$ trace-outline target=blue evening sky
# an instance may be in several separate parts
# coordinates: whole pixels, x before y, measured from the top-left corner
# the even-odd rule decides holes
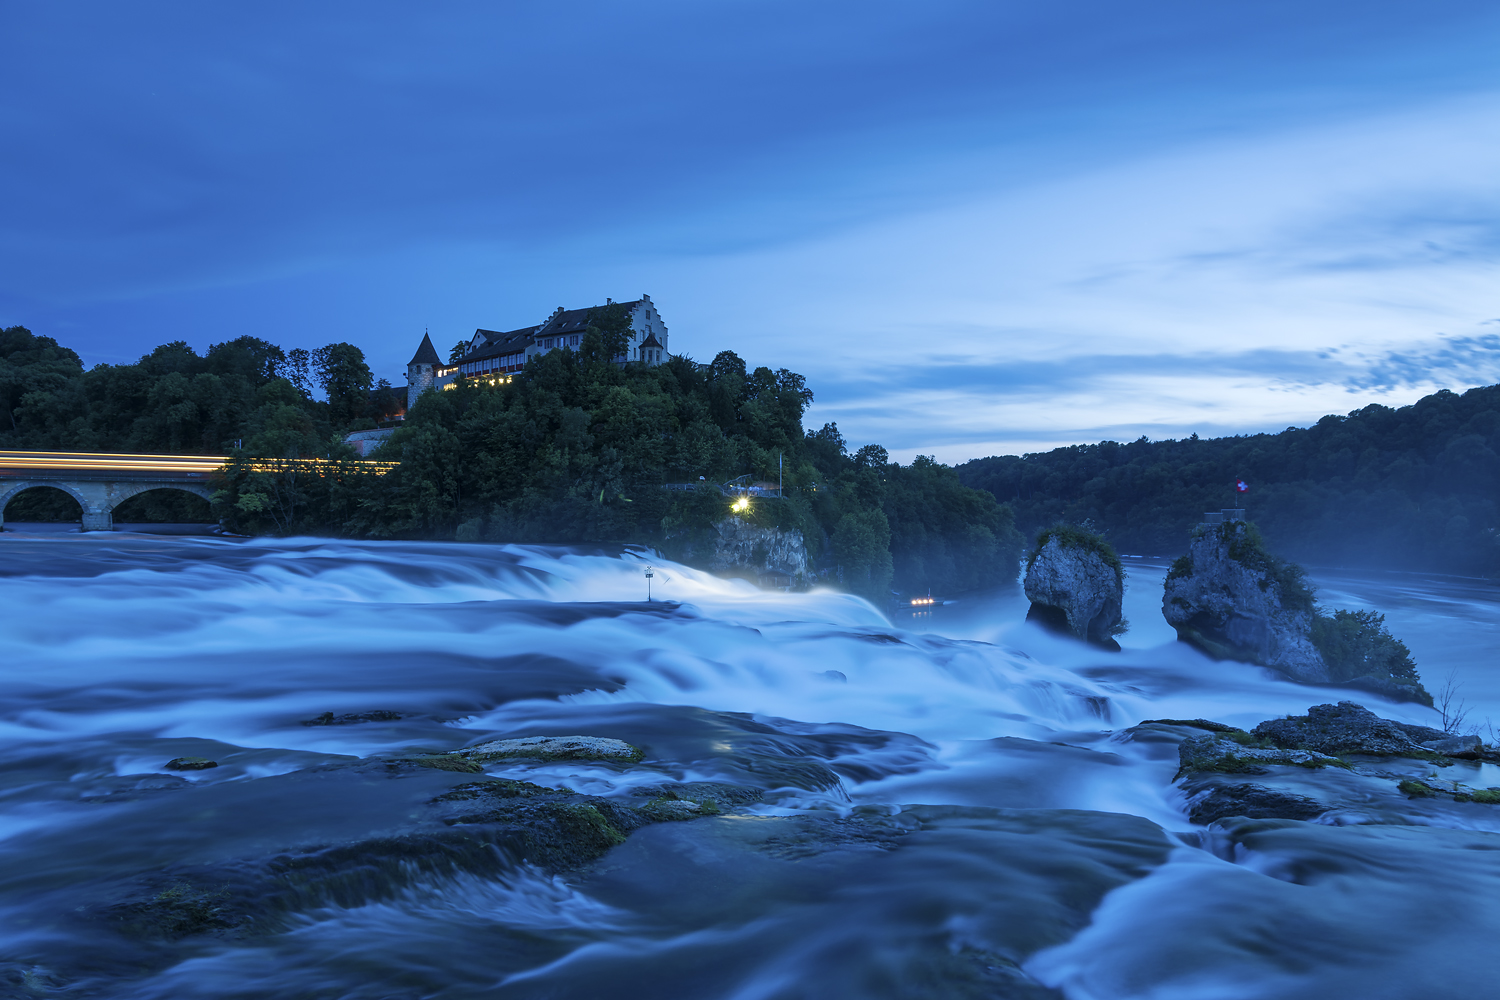
[[[351,340],[396,384],[425,328],[442,350],[479,327],[509,329],[541,321],[552,309],[652,294],[670,328],[672,350],[704,360],[732,348],[750,363],[803,371],[818,394],[808,423],[836,420],[854,445],[877,440],[904,460],[921,451],[950,461],[1086,441],[1278,429],[1376,401],[1399,405],[1434,390],[1500,382],[1500,6],[1491,2],[1119,1],[843,3],[694,0],[622,3],[0,3],[0,325],[22,324],[76,348],[88,363],[129,361],[165,340],[207,344],[249,333],[291,347]]]

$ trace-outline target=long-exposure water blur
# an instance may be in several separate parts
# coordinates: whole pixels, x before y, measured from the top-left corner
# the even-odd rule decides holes
[[[1482,762],[1397,761],[1260,778],[1331,804],[1318,820],[1188,820],[1189,796],[1175,780],[1183,728],[1142,721],[1206,719],[1241,727],[1352,697],[1387,718],[1436,726],[1436,711],[1359,692],[1295,685],[1255,666],[1213,661],[1177,642],[1160,619],[1161,564],[1130,559],[1125,650],[1109,653],[1026,626],[1019,595],[982,596],[895,621],[849,594],[764,592],[627,549],[9,533],[0,538],[1,992],[16,997],[200,998],[729,997],[1407,998],[1492,996],[1487,947],[1500,929],[1500,806],[1402,795],[1402,777],[1500,786],[1500,767]],[[1379,607],[1401,628],[1429,679],[1453,670],[1479,723],[1500,716],[1489,670],[1500,618],[1492,586],[1433,577],[1319,578],[1324,600]],[[460,757],[447,752],[520,737],[583,737],[629,744],[636,756],[553,759]],[[571,842],[539,840],[511,808],[526,797],[548,816],[582,824]]]

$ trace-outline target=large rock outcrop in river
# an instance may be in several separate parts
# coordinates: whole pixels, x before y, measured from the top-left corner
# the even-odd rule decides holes
[[[710,568],[716,572],[790,578],[795,583],[803,580],[807,573],[807,553],[802,532],[796,529],[759,526],[739,517],[731,516],[717,522]]]
[[[1320,683],[1332,680],[1328,666],[1311,639],[1314,613],[1312,592],[1303,584],[1300,570],[1269,555],[1251,523],[1241,520],[1202,526],[1194,532],[1187,555],[1175,561],[1166,579],[1162,612],[1182,640],[1219,659],[1241,660],[1267,666],[1301,682]]]
[[[1114,637],[1125,630],[1126,624],[1122,617],[1123,569],[1115,552],[1100,536],[1072,526],[1058,526],[1039,535],[1037,547],[1029,559],[1024,580],[1024,591],[1031,604],[1026,618],[1054,630],[1068,634],[1107,648],[1120,649]]]

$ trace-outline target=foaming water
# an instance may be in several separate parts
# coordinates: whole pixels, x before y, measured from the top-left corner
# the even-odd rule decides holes
[[[1290,774],[1275,780],[1336,805],[1318,824],[1278,821],[1219,835],[1188,822],[1188,795],[1175,783],[1177,737],[1144,739],[1130,729],[1144,720],[1207,718],[1243,727],[1352,695],[1386,717],[1435,725],[1431,709],[1287,683],[1252,665],[1212,662],[1173,641],[1158,619],[1162,565],[1131,565],[1126,613],[1138,624],[1121,653],[1105,653],[1027,627],[1017,594],[967,600],[928,618],[891,621],[865,601],[837,592],[770,593],[633,551],[446,544],[9,534],[0,539],[0,851],[4,851],[2,980],[34,996],[579,996],[606,989],[632,996],[1312,996],[1350,973],[1360,946],[1329,922],[1350,919],[1388,955],[1401,931],[1357,916],[1360,907],[1459,906],[1468,916],[1422,938],[1429,962],[1500,929],[1489,859],[1500,845],[1500,807],[1405,801],[1384,773]],[[474,776],[420,768],[395,773],[382,761],[508,737],[573,734],[622,739],[645,753],[636,765],[578,761],[491,763],[486,771],[606,802],[643,803],[668,782],[755,790],[717,817],[643,826],[593,864],[540,868],[521,850],[466,841],[424,812]],[[1493,640],[1499,606],[1484,588],[1320,581],[1325,596],[1388,610],[1430,678],[1451,667],[1470,679],[1484,715],[1491,695],[1474,651]],[[1468,874],[1423,884],[1373,874],[1430,858]],[[1360,995],[1405,997],[1418,981],[1394,960]],[[1436,777],[1487,788],[1493,766],[1463,764]],[[169,772],[169,759],[211,758],[213,769]],[[1353,908],[1337,916],[1300,900],[1337,897]],[[328,871],[311,881],[289,875],[313,857]]]

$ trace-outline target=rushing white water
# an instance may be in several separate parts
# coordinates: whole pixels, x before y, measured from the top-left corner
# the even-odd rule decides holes
[[[848,594],[773,594],[660,561],[647,604],[643,553],[441,544],[6,534],[0,541],[1,966],[17,995],[143,997],[673,996],[1472,997],[1491,993],[1477,956],[1500,926],[1500,806],[1405,799],[1394,787],[1403,773],[1306,772],[1274,779],[1335,806],[1318,822],[1266,820],[1219,832],[1191,824],[1177,772],[1176,739],[1126,732],[1142,720],[1207,718],[1243,727],[1349,696],[1392,719],[1436,725],[1431,709],[1290,684],[1250,665],[1213,662],[1172,641],[1159,616],[1160,565],[1133,565],[1126,612],[1137,625],[1120,654],[1097,651],[1024,626],[1022,599],[1004,594],[897,623]],[[525,862],[481,870],[430,871],[418,857],[391,874],[340,875],[340,889],[285,905],[259,930],[131,940],[110,916],[181,878],[235,898],[264,859],[403,836],[426,799],[468,776],[428,771],[402,780],[367,778],[359,760],[514,736],[574,734],[622,739],[646,751],[639,765],[575,762],[490,764],[488,773],[620,800],[663,781],[753,784],[763,795],[722,817],[642,827],[595,864],[551,875]],[[1500,628],[1492,591],[1459,582],[1321,579],[1325,599],[1386,609],[1430,679],[1456,669],[1482,717],[1500,718],[1487,660]],[[1500,785],[1492,765],[1460,764],[1438,776],[1478,787]],[[171,774],[163,765],[185,755],[212,758],[217,768]],[[326,714],[390,713],[354,725],[304,725]]]

